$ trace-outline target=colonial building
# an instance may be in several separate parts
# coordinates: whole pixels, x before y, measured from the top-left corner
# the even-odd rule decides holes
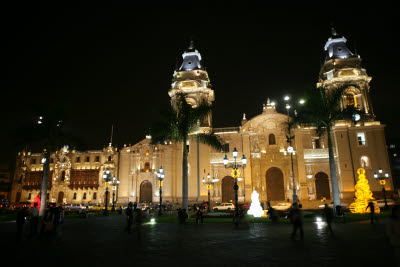
[[[188,149],[189,202],[208,201],[208,187],[201,181],[209,175],[219,180],[210,188],[212,201],[228,202],[234,200],[234,179],[231,175],[231,170],[224,167],[223,160],[226,154],[233,163],[232,151],[236,147],[239,161],[243,154],[248,158],[246,167],[240,169],[241,176],[238,180],[239,190],[239,202],[250,202],[252,190],[256,190],[260,195],[260,200],[264,203],[268,200],[275,202],[290,201],[293,197],[293,187],[301,202],[312,205],[320,203],[320,199],[332,199],[327,140],[324,136],[318,136],[313,128],[298,127],[294,130],[293,149],[293,173],[291,157],[286,138],[289,116],[278,112],[274,101],[267,99],[259,115],[248,120],[244,113],[241,125],[227,128],[212,128],[212,114],[200,124],[199,132],[213,132],[220,137],[226,152],[216,151],[194,139],[188,140],[186,144],[178,143],[151,144],[151,136],[132,146],[125,146],[118,151],[111,145],[101,151],[92,151],[80,152],[63,148],[52,155],[51,176],[49,183],[49,198],[55,202],[104,203],[105,195],[105,187],[102,181],[102,174],[108,167],[120,181],[117,194],[119,203],[135,202],[159,202],[159,185],[156,172],[162,165],[165,175],[163,186],[163,200],[172,203],[182,202],[182,153],[184,144]],[[362,67],[360,56],[351,52],[346,45],[346,39],[338,35],[332,28],[332,35],[325,44],[326,57],[318,78],[318,85],[327,90],[335,90],[340,87],[346,87],[341,104],[342,109],[351,105],[365,116],[355,115],[353,120],[337,122],[332,130],[332,134],[340,195],[344,202],[352,202],[357,178],[356,172],[359,167],[364,168],[372,190],[377,198],[381,197],[381,187],[372,174],[381,168],[390,173],[390,165],[387,151],[383,125],[375,119],[371,100],[369,83],[371,78]],[[204,67],[201,55],[191,42],[188,50],[184,52],[181,66],[175,70],[169,94],[173,106],[178,92],[187,93],[187,101],[194,107],[201,101],[213,102],[215,98],[207,72]],[[18,156],[13,189],[13,201],[27,200],[39,190],[42,172],[41,155],[23,151]],[[394,187],[390,177],[386,185],[386,189],[390,195]]]

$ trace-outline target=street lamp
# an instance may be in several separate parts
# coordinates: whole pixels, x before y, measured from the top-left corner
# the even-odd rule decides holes
[[[289,146],[287,148],[287,152],[289,152],[291,156],[291,166],[292,170],[293,194],[293,204],[295,204],[297,203],[297,199],[296,188],[294,172],[293,159],[293,154],[294,150],[292,146],[292,139],[296,138],[295,137],[294,135],[291,135],[291,131],[290,118],[289,111],[291,107],[289,103],[288,102],[290,98],[289,96],[285,96],[284,99],[287,102],[286,105],[288,120],[288,136],[286,136],[287,141],[289,144]],[[304,100],[302,103],[300,102],[302,104],[304,104]]]
[[[211,179],[209,172],[207,176],[207,182],[203,176],[203,179],[202,180],[203,184],[207,184],[208,194],[208,202],[207,211],[209,212],[211,211],[210,206],[210,193],[211,185],[212,185],[220,180],[216,178],[213,178]]]
[[[235,218],[234,222],[237,226],[239,223],[239,218],[238,199],[238,186],[237,181],[239,177],[240,173],[238,169],[238,168],[242,167],[245,168],[247,161],[246,157],[243,154],[242,160],[241,158],[242,164],[238,164],[236,160],[238,155],[238,152],[235,147],[233,151],[234,163],[235,164],[228,164],[229,160],[228,160],[227,154],[223,160],[225,168],[232,168],[232,175],[234,179],[235,200]]]
[[[112,211],[115,211],[115,191],[116,191],[118,184],[119,186],[120,181],[114,176],[112,179],[111,185],[114,187],[112,187],[113,193],[113,202]]]
[[[386,171],[385,175],[383,175],[383,171],[380,167],[378,170],[378,175],[375,171],[374,176],[374,178],[380,181],[380,185],[382,185],[382,189],[384,197],[385,207],[386,208],[388,207],[387,203],[386,192],[385,187],[386,181],[385,179],[389,178],[389,175]]]
[[[103,179],[105,183],[106,190],[106,194],[105,199],[106,197],[105,204],[104,216],[107,216],[108,214],[108,198],[109,193],[108,191],[109,187],[109,183],[111,180],[111,173],[109,169],[108,167],[105,172],[103,174]]]
[[[162,167],[160,167],[158,173],[157,171],[157,175],[159,180],[159,192],[160,202],[160,206],[158,215],[161,216],[162,214],[162,189],[164,176],[164,172]]]

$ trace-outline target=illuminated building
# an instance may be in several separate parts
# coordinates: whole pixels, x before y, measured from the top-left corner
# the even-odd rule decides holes
[[[104,202],[104,186],[101,182],[101,174],[108,167],[113,171],[120,181],[118,189],[118,202],[124,204],[130,201],[158,203],[159,199],[158,179],[156,172],[162,165],[165,176],[163,182],[163,200],[171,203],[182,202],[182,146],[187,145],[188,151],[189,202],[208,201],[208,188],[200,181],[209,174],[220,180],[212,187],[211,201],[229,202],[234,200],[234,180],[229,170],[225,169],[223,162],[225,152],[216,151],[194,140],[188,140],[186,144],[170,143],[151,145],[151,135],[131,146],[125,146],[118,151],[111,146],[101,151],[58,151],[52,158],[50,199],[58,202],[62,191],[66,202]],[[293,152],[295,185],[293,182],[290,155],[287,151],[286,130],[287,114],[278,112],[276,106],[280,104],[266,98],[260,114],[250,119],[245,116],[235,127],[213,128],[211,115],[199,124],[199,132],[212,131],[221,138],[227,153],[231,153],[235,147],[239,152],[238,159],[244,154],[248,158],[246,169],[240,169],[239,188],[239,202],[250,202],[253,190],[258,192],[261,203],[291,201],[294,187],[303,206],[319,205],[321,199],[332,200],[327,142],[326,136],[317,136],[314,128],[294,128]],[[338,34],[332,28],[332,35],[325,45],[326,57],[318,77],[318,85],[328,90],[334,90],[340,86],[346,87],[341,104],[342,109],[352,105],[356,112],[353,120],[336,122],[332,133],[340,196],[344,202],[352,203],[354,195],[354,189],[357,182],[357,168],[364,168],[366,178],[376,199],[382,197],[381,187],[373,177],[373,170],[381,168],[391,173],[384,132],[385,126],[376,120],[370,95],[370,77],[362,66],[360,56],[350,51],[346,44],[346,39]],[[202,56],[191,41],[190,47],[183,53],[182,65],[174,71],[169,94],[173,106],[177,92],[187,92],[187,101],[195,107],[202,99],[212,104],[215,98],[208,74],[204,67]],[[21,152],[17,160],[17,168],[14,181],[12,201],[18,199],[25,201],[29,193],[39,189],[42,164],[29,162],[33,158],[40,158],[40,154],[32,154]],[[386,186],[388,195],[394,192],[391,174]],[[83,160],[87,155],[91,157],[90,163],[76,161],[77,156]],[[87,197],[96,193],[96,199]],[[99,157],[99,161],[93,161],[94,157]],[[86,192],[86,199],[82,198]]]

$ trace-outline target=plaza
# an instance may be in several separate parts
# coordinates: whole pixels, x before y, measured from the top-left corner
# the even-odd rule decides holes
[[[385,232],[385,219],[373,225],[366,221],[332,225],[334,234],[330,234],[325,223],[304,222],[305,237],[303,241],[290,239],[292,224],[281,224],[273,225],[262,223],[252,223],[236,228],[233,224],[221,223],[190,224],[184,225],[173,223],[145,223],[142,228],[142,233],[140,241],[135,232],[129,234],[123,231],[126,221],[126,215],[103,217],[90,217],[86,219],[67,219],[63,227],[62,242],[57,244],[48,243],[34,238],[30,239],[26,237],[20,246],[15,246],[15,222],[1,222],[0,233],[4,245],[2,251],[4,255],[12,254],[18,265],[49,264],[56,266],[119,266],[123,265],[144,266],[307,266],[379,266],[383,263],[388,266],[395,266],[393,252]],[[27,230],[30,224],[25,224]]]

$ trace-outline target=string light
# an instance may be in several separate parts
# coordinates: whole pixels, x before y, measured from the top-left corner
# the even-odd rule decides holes
[[[368,203],[372,201],[374,205],[375,209],[375,213],[380,213],[380,210],[376,203],[377,202],[372,200],[376,199],[372,197],[372,192],[370,189],[370,187],[365,175],[365,171],[362,167],[357,170],[359,180],[355,186],[355,194],[356,198],[355,202],[350,205],[350,211],[353,213],[370,213],[371,211],[369,207],[367,210],[368,204]]]

